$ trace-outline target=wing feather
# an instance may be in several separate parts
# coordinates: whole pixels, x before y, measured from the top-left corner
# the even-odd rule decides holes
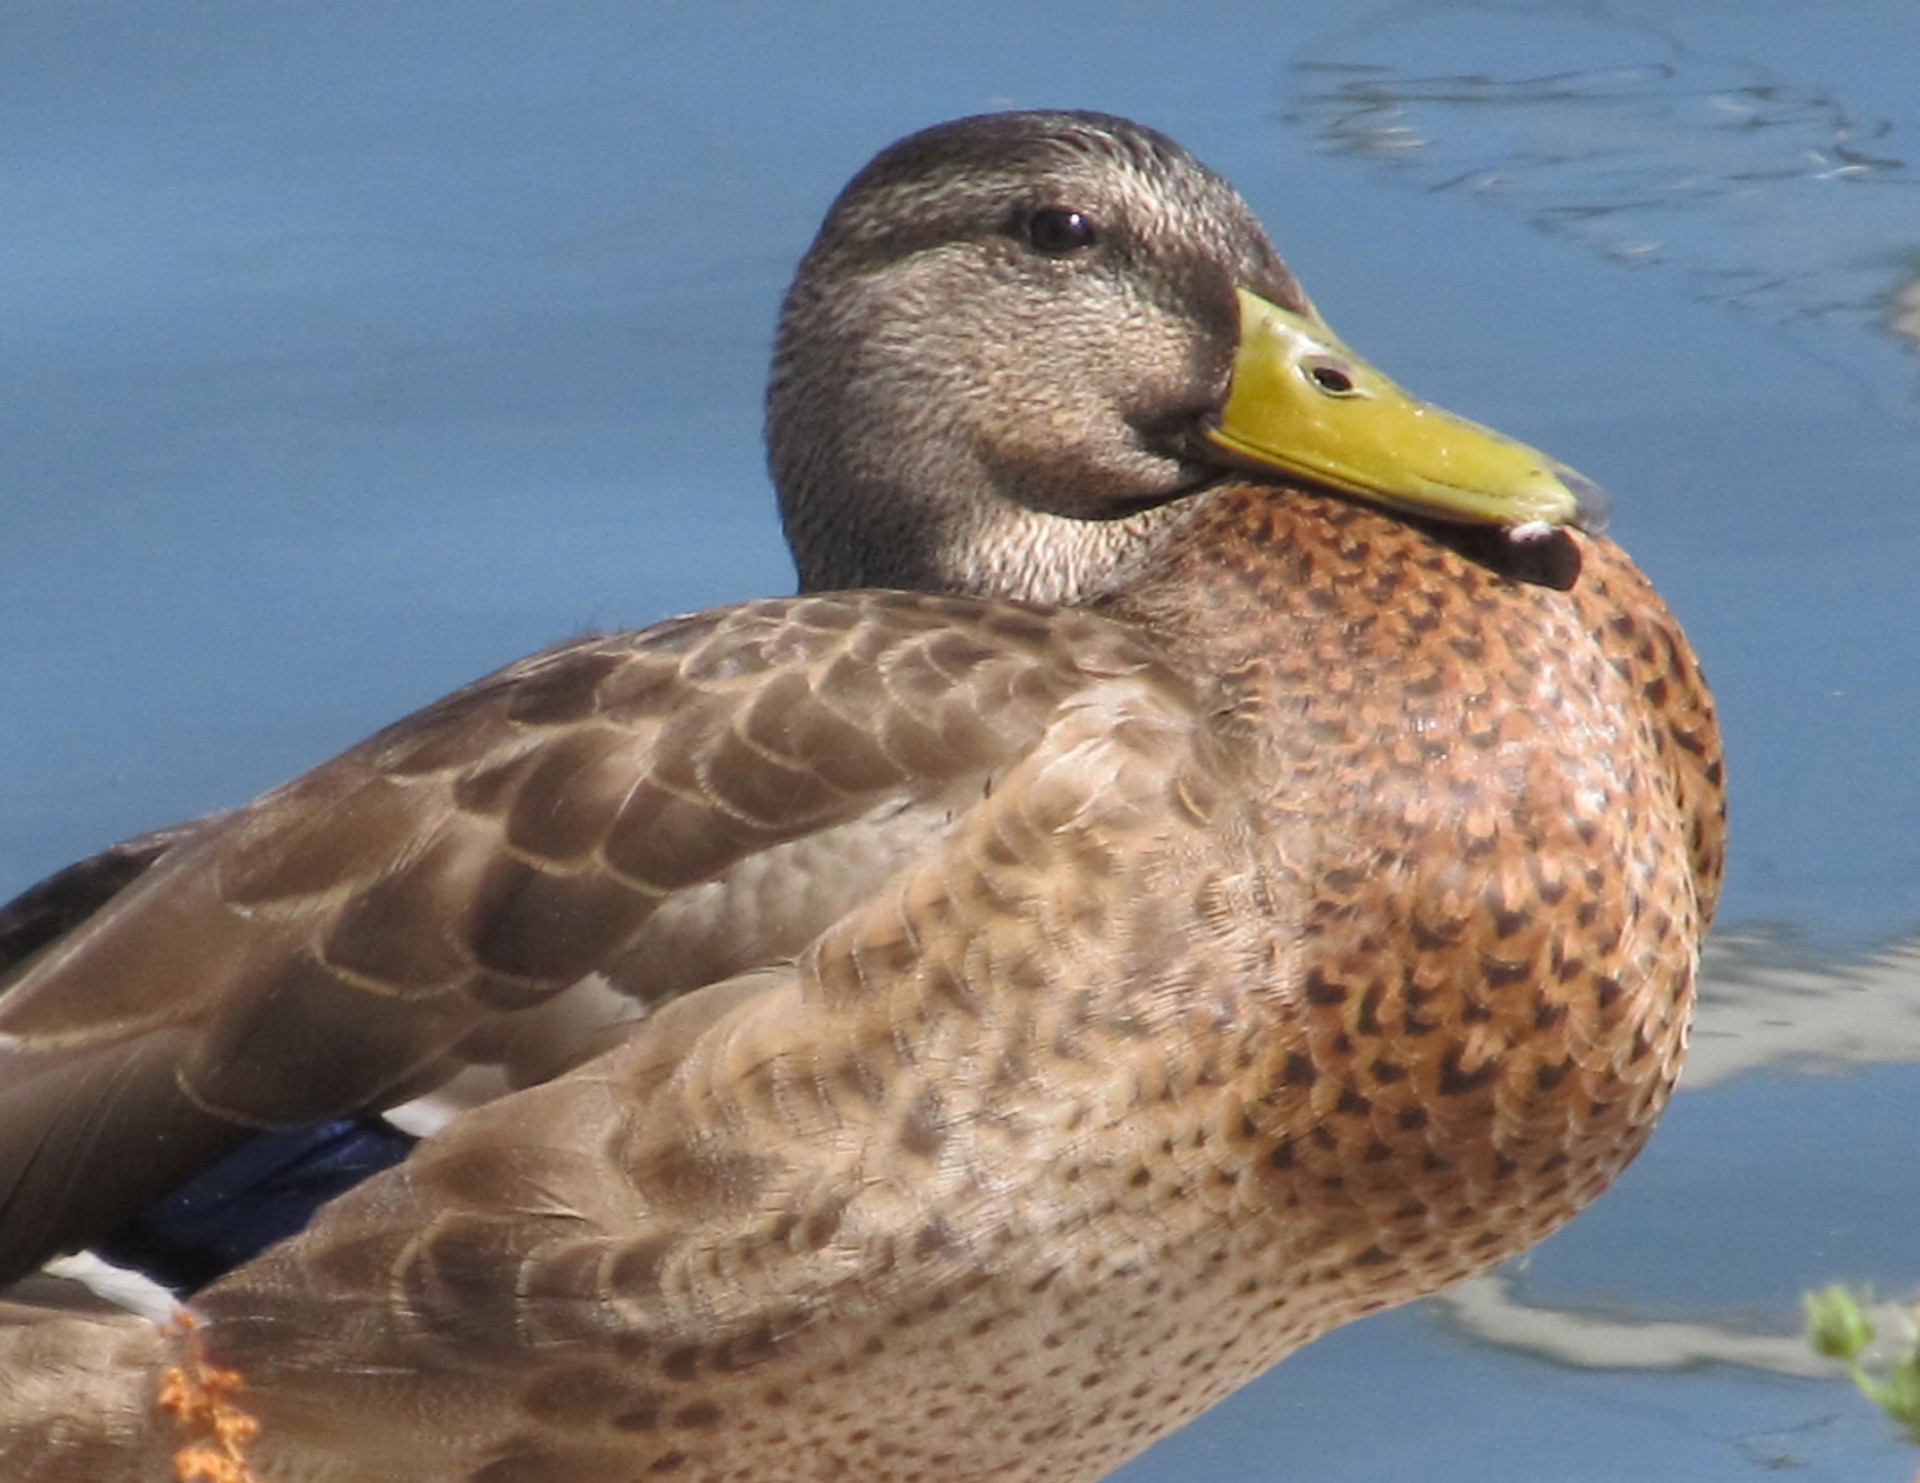
[[[175,1122],[273,1128],[381,1107],[418,1094],[514,1036],[511,1025],[590,978],[612,986],[643,1010],[673,994],[786,959],[938,837],[952,815],[1037,742],[1062,700],[1113,675],[1158,669],[1127,631],[1085,615],[905,594],[853,594],[757,603],[558,647],[477,682],[231,814],[137,843],[63,885],[30,892],[13,916],[33,953],[0,1003],[0,1209],[32,1169],[35,1204],[53,1212],[20,1237],[0,1215],[0,1277],[90,1239],[122,1204],[111,1192],[184,1178],[204,1162],[203,1138],[176,1136]],[[137,1098],[141,1126],[111,1131],[35,1068],[83,1052],[100,1068],[122,1059],[158,1077],[156,1044],[177,1087]],[[71,1162],[63,1180],[33,1161],[51,1136]],[[547,1072],[567,1057],[546,1035],[538,1056]],[[606,1043],[585,1024],[578,1058]]]

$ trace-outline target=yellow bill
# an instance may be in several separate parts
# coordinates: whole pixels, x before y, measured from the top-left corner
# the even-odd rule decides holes
[[[1209,439],[1241,461],[1294,474],[1402,511],[1444,520],[1512,527],[1519,533],[1569,525],[1597,531],[1604,526],[1608,505],[1598,485],[1532,448],[1417,400],[1349,350],[1317,317],[1289,312],[1244,289],[1240,291],[1240,341],[1226,403]]]

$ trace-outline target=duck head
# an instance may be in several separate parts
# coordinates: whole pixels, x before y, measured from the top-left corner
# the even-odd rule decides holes
[[[804,260],[783,309],[767,409],[770,462],[803,590],[884,585],[1072,603],[1095,593],[1189,495],[1231,473],[1313,484],[1417,516],[1534,533],[1569,524],[1598,529],[1605,503],[1596,486],[1532,449],[1417,401],[1350,351],[1323,322],[1238,193],[1171,140],[1136,123],[1093,113],[1033,112],[984,115],[933,127],[887,148],[843,190]]]

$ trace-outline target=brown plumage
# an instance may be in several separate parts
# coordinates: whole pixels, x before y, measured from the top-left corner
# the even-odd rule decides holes
[[[166,1369],[236,1376],[252,1466],[271,1483],[590,1483],[618,1479],[1091,1480],[1333,1324],[1433,1289],[1526,1247],[1596,1196],[1642,1144],[1676,1075],[1723,843],[1719,747],[1708,694],[1672,616],[1617,546],[1566,530],[1536,540],[1402,516],[1298,483],[1220,479],[1200,438],[1234,375],[1234,288],[1307,309],[1238,198],[1158,135],[1092,115],[1010,115],[935,129],[884,154],[838,203],[790,301],[770,413],[773,459],[806,585],[891,580],[968,596],[856,591],[763,602],[561,647],[478,683],[243,810],[122,856],[117,880],[48,889],[13,913],[27,958],[0,1009],[12,1195],[0,1224],[17,1266],[93,1234],[178,1177],[244,1127],[396,1102],[477,1060],[537,1084],[461,1115],[397,1169],[332,1202],[309,1230],[196,1295],[190,1335],[84,1319],[25,1322],[0,1349],[0,1463],[33,1481],[156,1477],[193,1428],[153,1402]],[[1069,206],[1099,226],[1096,241],[1053,252],[1033,213]],[[123,1162],[134,1191],[93,1192]]]

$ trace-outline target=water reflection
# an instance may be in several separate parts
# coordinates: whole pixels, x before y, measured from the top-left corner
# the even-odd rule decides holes
[[[1893,333],[1908,340],[1914,349],[1920,350],[1920,272],[1895,295],[1890,327]]]
[[[1907,937],[1853,958],[1816,958],[1798,949],[1790,932],[1756,931],[1723,933],[1711,941],[1704,957],[1698,1011],[1681,1093],[1697,1092],[1741,1073],[1769,1066],[1830,1073],[1861,1065],[1920,1062],[1920,935]]]
[[[1465,1337],[1551,1363],[1593,1370],[1660,1372],[1690,1369],[1708,1363],[1725,1363],[1787,1375],[1832,1377],[1834,1365],[1814,1353],[1800,1332],[1757,1333],[1731,1320],[1674,1320],[1664,1307],[1639,1314],[1558,1306],[1529,1293],[1520,1274],[1504,1269],[1471,1280],[1428,1300],[1453,1330]],[[1875,1316],[1889,1320],[1902,1305],[1884,1304]]]
[[[1842,96],[1740,58],[1703,50],[1662,25],[1601,5],[1575,18],[1546,6],[1531,14],[1505,6],[1423,5],[1394,11],[1360,33],[1331,38],[1296,62],[1290,120],[1312,131],[1329,150],[1391,171],[1430,192],[1468,192],[1622,265],[1679,272],[1703,301],[1780,320],[1879,331],[1891,325],[1912,338],[1913,285],[1906,286],[1905,315],[1888,313],[1920,233],[1920,182],[1899,151],[1891,120],[1852,108]]]

